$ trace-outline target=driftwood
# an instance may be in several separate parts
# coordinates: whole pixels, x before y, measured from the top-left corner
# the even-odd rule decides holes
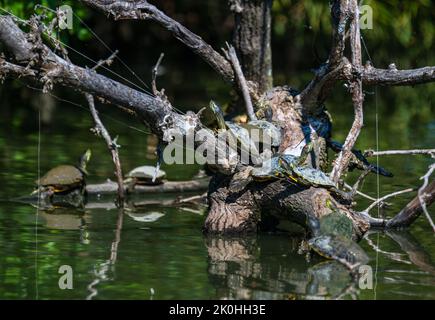
[[[325,137],[321,134],[306,136],[306,129],[328,127],[329,119],[323,103],[331,93],[335,84],[343,80],[350,83],[355,119],[342,150],[335,162],[331,175],[335,181],[340,181],[347,170],[350,151],[356,142],[363,123],[363,85],[411,85],[435,81],[435,67],[427,67],[413,70],[379,69],[367,63],[363,67],[358,21],[358,6],[356,0],[331,0],[331,13],[333,25],[332,45],[328,60],[317,71],[312,80],[299,92],[289,87],[270,87],[269,73],[260,75],[261,80],[245,65],[258,66],[261,62],[263,72],[270,72],[271,59],[259,60],[260,50],[248,50],[249,34],[258,36],[256,42],[262,41],[262,49],[271,54],[269,32],[262,32],[263,26],[270,27],[270,0],[263,0],[257,8],[249,8],[250,1],[237,1],[238,6],[233,4],[237,26],[243,31],[251,22],[252,30],[238,33],[234,45],[241,60],[241,64],[254,107],[261,105],[269,108],[271,120],[281,125],[284,135],[278,151],[294,150],[309,139],[317,140],[320,146],[310,154],[306,165],[321,167],[319,160],[326,150]],[[48,92],[55,85],[62,85],[91,95],[103,102],[117,106],[128,112],[132,113],[165,143],[172,142],[174,129],[187,137],[204,128],[198,116],[192,112],[180,115],[163,95],[145,93],[131,88],[100,74],[95,70],[81,67],[56,54],[41,41],[41,33],[47,29],[36,19],[27,20],[28,32],[24,32],[10,16],[0,16],[0,40],[5,51],[0,60],[0,76],[19,77],[36,82]],[[247,189],[234,195],[227,189],[232,176],[240,168],[239,163],[229,156],[214,167],[217,171],[209,187],[210,211],[203,230],[210,233],[244,233],[257,231],[264,221],[284,219],[294,221],[310,230],[307,217],[311,215],[318,218],[331,212],[326,203],[332,203],[353,221],[355,238],[359,237],[373,226],[402,227],[410,225],[418,215],[422,206],[421,198],[411,203],[394,218],[387,220],[372,218],[368,214],[354,211],[350,205],[341,205],[325,188],[305,188],[276,181],[250,184]],[[199,37],[146,1],[94,0],[81,1],[117,19],[151,20],[158,23],[210,65],[226,81],[234,85],[237,79],[230,62]],[[168,188],[174,191],[189,189],[180,182],[172,184],[168,182],[158,187],[136,187],[144,192],[161,191]],[[88,193],[113,192],[116,183],[106,183],[94,187],[88,186]],[[432,183],[428,186],[423,207],[432,203],[435,192]],[[344,56],[348,33],[350,36],[350,58]],[[207,143],[215,145],[215,135],[210,131]],[[267,18],[259,24],[260,14]]]
[[[123,187],[124,192],[130,194],[140,194],[163,193],[176,193],[189,192],[202,191],[207,190],[209,182],[209,178],[204,178],[202,179],[193,180],[187,181],[164,181],[164,183],[156,185],[135,185],[133,189],[129,189],[125,184]],[[110,180],[103,183],[97,184],[88,184],[86,187],[86,191],[89,195],[93,195],[116,194],[118,189],[118,184]]]

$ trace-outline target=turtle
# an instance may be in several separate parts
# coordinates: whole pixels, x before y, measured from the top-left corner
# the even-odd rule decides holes
[[[364,251],[353,239],[353,222],[344,213],[340,213],[338,209],[334,209],[331,213],[319,219],[310,217],[310,226],[313,237],[308,240],[308,245],[313,251],[326,258],[336,260],[342,263],[347,267],[352,270],[359,265],[367,263],[369,259]]]
[[[353,235],[353,224],[351,220],[344,214],[339,212],[338,209],[334,209],[332,212],[327,215],[320,218],[319,223],[319,233],[325,235],[330,235],[342,237],[348,239],[352,239]]]
[[[349,204],[354,196],[353,191],[347,193],[339,189],[331,178],[322,171],[314,168],[303,166],[298,165],[298,162],[292,161],[287,161],[286,157],[281,157],[280,160],[281,165],[286,169],[282,172],[290,173],[288,176],[289,181],[308,187],[312,186],[315,187],[322,187],[330,191],[334,195],[341,201],[346,204]],[[307,144],[306,148],[311,149],[311,145]]]
[[[145,165],[137,167],[132,170],[126,175],[126,179],[124,181],[129,187],[133,187],[136,185],[155,185],[162,184],[163,180],[166,176],[166,174],[163,170],[157,169],[152,166]],[[154,182],[152,181],[155,177]]]
[[[213,123],[215,127],[211,127],[217,132],[229,132],[233,140],[231,141],[237,145],[231,145],[236,151],[236,149],[250,157],[254,163],[259,163],[258,149],[255,143],[250,137],[249,131],[240,125],[229,121],[225,121],[223,113],[221,108],[211,99],[208,109],[214,114],[215,120]],[[249,157],[245,161],[249,162]]]
[[[209,103],[208,107],[206,107],[202,113],[203,114],[203,118],[206,118],[204,122],[208,122],[207,126],[215,131],[224,130],[226,130],[226,125],[223,112],[219,105],[217,104],[212,100]]]
[[[64,194],[78,189],[82,192],[84,190],[85,178],[88,174],[86,168],[87,164],[91,157],[91,151],[89,148],[79,159],[77,166],[69,165],[62,165],[55,167],[48,171],[45,175],[35,182],[38,187],[33,193],[41,192],[49,196],[53,196],[55,194]]]

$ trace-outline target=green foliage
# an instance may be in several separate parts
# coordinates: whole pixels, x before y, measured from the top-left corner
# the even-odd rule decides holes
[[[63,33],[76,37],[81,40],[89,40],[91,36],[90,32],[80,23],[80,19],[84,19],[88,16],[88,12],[86,8],[81,5],[78,1],[66,0],[68,1],[50,0],[0,0],[1,14],[6,14],[6,11],[23,19],[27,19],[34,14],[45,14],[46,16],[45,22],[48,24],[55,16],[55,13],[51,10],[56,10],[56,8],[62,5],[69,5],[73,10],[73,29],[63,31]],[[67,37],[62,34],[62,40],[67,41]]]

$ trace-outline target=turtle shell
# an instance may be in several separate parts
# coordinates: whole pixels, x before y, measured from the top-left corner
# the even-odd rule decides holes
[[[48,171],[44,176],[39,179],[36,183],[40,186],[49,187],[47,186],[67,187],[69,186],[74,187],[83,184],[84,180],[84,176],[83,172],[76,167],[69,165],[60,165]]]
[[[317,237],[316,237],[309,240],[308,243],[311,248],[320,255],[326,258],[336,260],[344,264],[349,268],[352,269],[356,266],[367,263],[369,259],[363,249],[355,242],[349,239],[337,236],[329,235],[322,235]]]
[[[156,168],[154,166],[150,166],[144,165],[146,166],[141,166],[137,167],[130,171],[127,175],[128,178],[133,178],[137,179],[151,182],[152,179],[154,175],[155,171]],[[162,170],[158,170],[156,177],[156,181],[161,181],[166,175],[166,173]]]
[[[336,186],[334,182],[323,172],[320,170],[308,167],[301,167],[295,166],[292,170],[295,175],[300,179],[306,183],[312,185],[316,186],[320,186],[328,188],[335,188]]]
[[[321,218],[319,222],[320,226],[320,234],[324,235],[328,235],[339,236],[347,239],[351,239],[353,234],[353,224],[351,220],[345,215],[335,211]]]
[[[274,177],[281,178],[286,176],[286,169],[282,167],[280,160],[283,158],[288,162],[297,161],[297,157],[290,155],[277,155],[264,161],[261,167],[255,167],[252,171],[252,176],[257,180],[266,180]]]
[[[278,157],[273,157],[269,159],[264,161],[261,167],[255,167],[252,171],[251,173],[253,177],[257,180],[267,180],[271,178],[275,177],[275,172],[279,167],[279,161]]]
[[[259,142],[265,143],[264,139],[267,137],[268,141],[270,138],[270,142],[271,146],[275,147],[279,147],[281,142],[282,137],[281,133],[281,129],[276,126],[272,123],[268,121],[264,120],[253,120],[244,125],[245,128],[249,130],[252,129],[256,129],[260,131],[259,134]]]

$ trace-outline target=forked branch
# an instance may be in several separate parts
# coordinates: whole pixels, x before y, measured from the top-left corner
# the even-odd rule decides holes
[[[362,79],[357,75],[354,80],[351,81],[350,89],[352,96],[352,100],[354,108],[354,121],[343,146],[342,150],[336,160],[331,175],[331,179],[336,182],[337,182],[347,169],[351,158],[353,145],[354,146],[363,125],[363,99],[364,99],[362,87]],[[350,0],[350,3],[352,15],[351,29],[350,33],[351,51],[351,61],[354,68],[360,70],[362,66],[361,45],[359,19],[359,9],[357,0]]]

